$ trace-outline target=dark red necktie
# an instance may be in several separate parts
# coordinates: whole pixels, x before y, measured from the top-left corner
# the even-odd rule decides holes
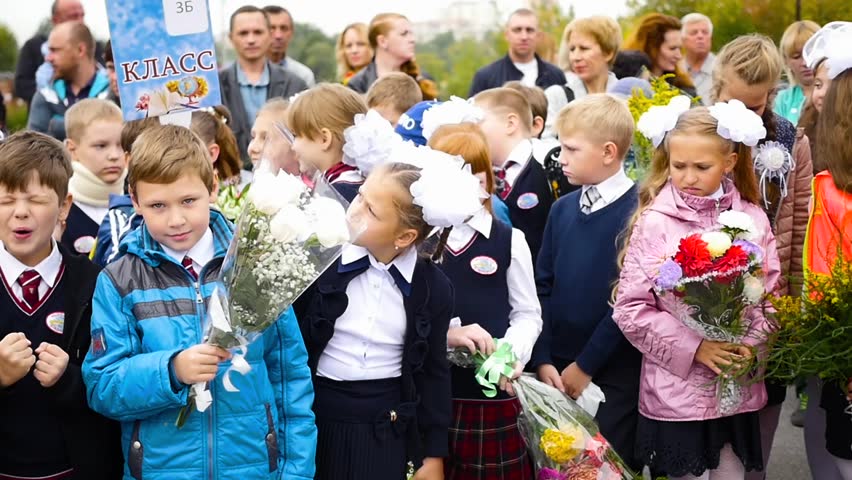
[[[22,298],[26,305],[31,309],[35,309],[39,301],[39,295],[38,291],[41,281],[41,276],[34,270],[27,270],[20,275],[17,280],[22,289]]]
[[[198,278],[198,275],[194,268],[193,264],[193,260],[188,256],[185,256],[183,259],[182,264],[185,269],[190,273],[195,280],[199,279]]]

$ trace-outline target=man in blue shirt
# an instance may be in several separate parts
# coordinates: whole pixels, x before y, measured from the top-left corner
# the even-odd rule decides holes
[[[219,73],[223,102],[231,112],[232,118],[231,127],[237,140],[244,166],[250,170],[251,164],[247,151],[251,128],[257,113],[267,100],[276,97],[288,98],[293,95],[308,88],[306,82],[297,76],[269,62],[267,56],[271,44],[270,23],[268,14],[259,8],[252,6],[245,6],[236,10],[230,20],[230,39],[237,53],[237,62]]]

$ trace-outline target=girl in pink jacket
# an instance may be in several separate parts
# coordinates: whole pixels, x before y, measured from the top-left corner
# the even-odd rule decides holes
[[[757,412],[767,403],[764,383],[745,383],[742,402],[733,415],[723,417],[718,413],[715,380],[721,369],[752,354],[747,346],[706,340],[664,309],[654,289],[654,280],[661,264],[677,250],[680,239],[690,234],[709,230],[716,226],[720,212],[732,210],[746,213],[752,217],[760,233],[755,241],[764,251],[764,271],[767,293],[775,290],[779,276],[779,262],[769,221],[758,203],[760,197],[748,145],[726,139],[745,133],[746,141],[754,145],[761,134],[742,121],[750,112],[744,108],[735,115],[718,115],[701,106],[680,114],[674,128],[666,134],[664,126],[656,139],[659,143],[651,169],[639,193],[639,207],[633,218],[630,239],[623,254],[621,275],[617,286],[613,318],[629,341],[643,354],[639,406],[640,416],[635,454],[655,471],[668,474],[671,479],[742,480],[746,470],[759,470],[762,466],[759,419]],[[759,346],[767,323],[761,309],[752,307],[746,314],[751,323],[744,345]]]

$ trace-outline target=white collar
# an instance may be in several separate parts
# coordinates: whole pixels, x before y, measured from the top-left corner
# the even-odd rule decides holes
[[[188,256],[197,264],[202,267],[208,263],[213,257],[215,253],[212,231],[208,228],[200,240],[192,247],[188,251],[180,252],[174,250],[166,246],[161,244],[164,251],[167,255],[175,260],[178,264],[182,264],[184,258]]]
[[[525,167],[532,153],[532,142],[528,139],[524,139],[513,148],[507,158],[504,164],[504,168],[507,163],[511,161],[516,165],[521,167]]]
[[[723,187],[724,183],[719,186],[718,190],[709,196],[712,199],[717,200],[721,198],[724,194],[724,189]]]
[[[618,172],[595,186],[603,201],[607,204],[611,203],[632,186],[634,182],[626,174],[622,167]],[[581,187],[583,192],[591,188],[591,185]]]
[[[393,259],[390,264],[384,264],[378,261],[366,248],[351,244],[347,244],[342,248],[341,257],[341,263],[345,265],[352,263],[365,257],[368,257],[372,267],[382,271],[387,271],[394,265],[407,282],[411,283],[417,259],[417,248],[410,247]]]
[[[11,285],[15,283],[20,275],[27,270],[34,270],[39,274],[41,278],[50,288],[54,287],[58,275],[61,269],[62,261],[62,256],[55,241],[52,241],[52,251],[47,257],[34,267],[29,267],[21,262],[6,250],[4,245],[0,241],[0,268],[6,280],[7,284]]]
[[[454,250],[458,250],[469,242],[472,236],[477,232],[483,235],[487,240],[490,236],[493,219],[492,215],[483,207],[465,223],[456,227],[451,230],[446,243]]]

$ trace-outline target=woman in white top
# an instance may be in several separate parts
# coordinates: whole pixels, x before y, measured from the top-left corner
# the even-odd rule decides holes
[[[559,54],[559,65],[565,72],[567,81],[564,86],[551,86],[544,91],[548,100],[547,120],[542,138],[556,138],[556,133],[553,128],[554,123],[559,111],[571,101],[591,93],[605,93],[617,80],[611,70],[622,39],[620,26],[613,18],[605,16],[593,16],[572,21],[565,28]]]

